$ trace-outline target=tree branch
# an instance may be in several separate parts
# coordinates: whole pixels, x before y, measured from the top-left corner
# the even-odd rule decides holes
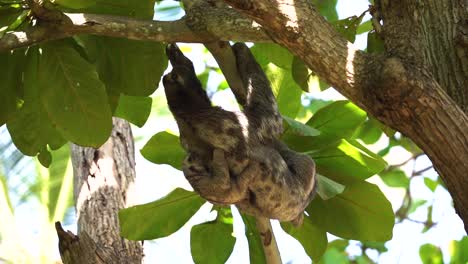
[[[271,41],[260,26],[255,24],[252,20],[244,17],[234,10],[226,8],[208,8],[202,16],[185,18],[175,21],[153,21],[106,15],[78,13],[63,13],[60,20],[40,20],[38,24],[23,31],[7,32],[0,40],[0,52],[33,45],[41,42],[69,37],[80,34],[88,34],[113,37],[118,37],[136,40],[163,42],[178,42],[201,43],[221,40],[228,41],[232,40],[246,42],[246,41],[263,42]],[[197,20],[198,28],[188,28],[186,23],[192,23]]]
[[[408,136],[427,154],[444,180],[454,200],[456,210],[465,223],[465,229],[468,230],[468,197],[466,193],[468,186],[468,180],[465,176],[468,168],[468,117],[443,90],[427,70],[412,62],[414,56],[408,55],[408,60],[403,60],[401,55],[397,58],[390,52],[383,55],[370,55],[360,51],[336,32],[314,8],[309,0],[225,0],[228,4],[257,21],[274,41],[281,44],[304,61],[310,68],[340,92],[382,122]],[[405,41],[398,39],[398,45],[405,45]]]

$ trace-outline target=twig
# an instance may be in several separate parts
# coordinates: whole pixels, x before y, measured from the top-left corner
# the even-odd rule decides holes
[[[280,264],[282,263],[280,254],[272,228],[271,223],[269,219],[264,217],[256,217],[256,223],[257,229],[260,235],[262,240],[262,244],[267,264]]]

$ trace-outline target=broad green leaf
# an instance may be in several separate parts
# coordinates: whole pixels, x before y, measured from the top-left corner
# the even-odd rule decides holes
[[[70,145],[66,144],[56,151],[52,151],[52,157],[53,161],[48,170],[49,174],[49,195],[49,201],[48,205],[50,218],[51,221],[56,221],[64,218],[67,208],[73,205],[73,170],[70,155]]]
[[[408,188],[409,184],[409,179],[405,173],[405,172],[399,169],[395,169],[388,171],[384,171],[380,173],[379,174],[380,178],[384,181],[385,184],[391,187],[397,187]]]
[[[353,138],[357,138],[362,140],[364,143],[369,144],[373,144],[377,142],[380,138],[382,135],[382,130],[380,129],[381,125],[379,121],[378,121],[374,118],[368,116],[368,119],[358,128],[353,136]]]
[[[362,242],[362,245],[367,248],[376,249],[379,253],[383,253],[388,251],[388,249],[385,245],[385,242],[373,242],[367,241],[369,242]]]
[[[145,41],[140,41],[99,36],[85,36],[80,38],[89,52],[91,58],[95,62],[100,79],[104,82],[107,91],[111,97],[111,105],[115,108],[116,99],[121,93],[133,96],[150,96],[157,88],[162,75],[167,66],[167,59],[164,49],[164,45],[160,43]]]
[[[271,83],[271,87],[275,96],[277,100],[279,111],[282,115],[294,118],[297,114],[301,105],[301,99],[302,91],[295,83],[292,79],[290,71],[283,69],[272,64],[268,64],[264,70],[268,78]]]
[[[119,102],[116,110],[115,111],[114,116],[122,118],[138,126],[138,127],[142,127],[146,122],[150,114],[152,105],[152,99],[149,97],[132,96],[122,95],[119,98]]]
[[[170,165],[175,168],[180,170],[182,165],[183,160],[186,155],[185,151],[183,149],[180,145],[178,137],[174,135],[167,132],[159,132],[152,137],[145,145],[140,151],[143,156],[148,160],[154,163],[159,164],[166,164]]]
[[[65,138],[80,145],[98,147],[104,143],[108,138],[112,129],[112,123],[111,114],[104,87],[97,75],[95,68],[80,56],[70,43],[72,41],[62,40],[47,43],[42,48],[42,53],[39,58],[39,62],[37,70],[37,78],[36,85],[41,88],[40,100],[51,121]]]
[[[96,3],[96,0],[55,0],[54,3],[67,8],[77,9],[84,8],[91,6]]]
[[[435,191],[438,185],[438,182],[429,178],[425,177],[424,180],[424,184],[433,192]]]
[[[306,124],[319,130],[324,134],[333,135],[342,138],[350,138],[358,127],[366,120],[366,113],[361,109],[349,101],[337,101],[324,107],[315,113],[312,117]]]
[[[190,234],[191,254],[195,263],[203,263],[224,264],[230,256],[237,238],[233,236],[232,216],[229,208],[224,208],[217,211],[219,212],[216,220],[209,222],[193,226]]]
[[[25,51],[22,49],[16,51],[0,53],[0,116],[0,126],[6,123],[9,118],[18,109],[23,93],[23,84],[21,80],[25,61]]]
[[[368,32],[373,29],[373,26],[371,20],[367,20],[359,25],[356,31],[356,35],[362,34]]]
[[[315,225],[311,221],[309,217],[305,216],[303,223],[300,227],[295,227],[290,223],[286,222],[282,222],[281,226],[285,232],[292,236],[300,242],[308,255],[312,259],[314,263],[319,261],[324,253],[327,247],[328,242],[327,238],[326,231]]]
[[[296,56],[295,55],[292,62],[291,73],[292,71],[292,76],[297,85],[305,92],[309,92],[309,83],[308,85],[309,77],[309,72],[308,68],[301,59]]]
[[[419,252],[420,257],[423,264],[440,264],[444,263],[443,261],[443,257],[441,249],[431,244],[425,244],[420,247]]]
[[[119,218],[121,230],[121,235],[126,238],[132,240],[149,240],[167,236],[177,231],[194,215],[205,202],[198,194],[178,188],[162,199],[149,203],[119,210]]]
[[[249,255],[250,263],[261,264],[266,264],[266,258],[263,250],[262,241],[261,237],[257,229],[256,225],[256,221],[254,217],[249,215],[241,214],[243,221],[245,225],[245,234],[247,238],[249,249]]]
[[[449,248],[451,259],[450,264],[467,263],[468,263],[468,236],[464,236],[460,241],[451,241]]]
[[[300,122],[286,116],[283,116],[283,119],[287,124],[288,125],[286,129],[289,133],[296,135],[303,136],[316,136],[320,135],[320,131],[304,124]]]
[[[338,14],[336,10],[336,5],[338,1],[336,0],[329,0],[325,1],[321,0],[312,0],[312,2],[316,8],[317,8],[321,15],[322,15],[330,22],[332,22],[338,19]]]
[[[345,188],[345,186],[334,181],[322,175],[318,174],[317,175],[317,194],[322,198],[320,199],[326,200],[330,199],[343,192]]]
[[[264,68],[267,64],[272,63],[281,68],[290,70],[292,65],[293,56],[288,50],[277,44],[267,43],[256,43],[251,49],[251,51],[255,57],[256,61]]]
[[[362,21],[363,15],[359,16],[361,17],[354,16],[350,17],[340,20],[334,22],[333,24],[336,30],[349,41],[353,43],[354,43],[358,27]]]
[[[317,171],[321,174],[333,180],[345,185],[366,179],[382,171],[386,166],[386,162],[379,156],[371,152],[355,141],[341,140],[334,145],[311,153],[309,154],[314,160],[317,166]]]
[[[137,1],[127,0],[115,0],[111,1],[105,0],[94,0],[95,4],[87,7],[81,10],[86,13],[93,13],[114,15],[144,19],[153,19],[155,0],[141,0]],[[91,1],[87,0],[85,1]]]
[[[35,156],[42,150],[47,149],[47,144],[52,149],[57,149],[63,145],[66,141],[51,123],[50,118],[41,100],[37,100],[41,97],[42,87],[38,82],[40,73],[39,62],[39,55],[38,47],[33,47],[28,50],[27,62],[25,66],[23,83],[24,85],[24,102],[19,110],[8,120],[7,125],[8,130],[15,145],[24,155]]]
[[[367,42],[367,52],[370,53],[383,53],[385,50],[384,44],[383,40],[377,35],[377,33],[373,30],[368,33]]]
[[[42,166],[49,168],[50,165],[52,161],[52,156],[50,152],[46,149],[44,149],[39,152],[38,159]]]
[[[345,191],[331,199],[324,201],[318,197],[313,200],[306,210],[309,214],[312,222],[330,233],[343,238],[366,241],[386,241],[391,239],[395,219],[393,211],[390,203],[376,185],[365,182],[359,182],[346,187]]]
[[[327,249],[327,250],[323,256],[323,257],[319,263],[322,264],[346,264],[350,263],[350,262],[346,253],[335,248],[329,248],[331,249]]]

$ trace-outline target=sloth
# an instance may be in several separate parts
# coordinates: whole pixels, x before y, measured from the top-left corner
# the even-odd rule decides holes
[[[264,73],[245,44],[236,43],[232,48],[236,58],[237,69],[244,85],[246,97],[242,111],[231,112],[212,105],[195,73],[192,62],[186,58],[175,44],[169,44],[165,50],[173,67],[172,71],[162,78],[169,107],[179,127],[181,144],[188,154],[183,163],[183,173],[195,191],[202,197],[215,204],[226,205],[235,204],[242,212],[255,216],[259,216],[301,224],[304,210],[316,193],[315,163],[309,156],[291,150],[278,139],[283,131],[282,119],[268,80]]]

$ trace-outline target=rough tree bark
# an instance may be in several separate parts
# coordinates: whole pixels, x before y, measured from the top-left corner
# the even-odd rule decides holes
[[[427,10],[414,0],[398,1],[382,0],[383,32],[386,50],[385,55],[370,55],[359,51],[336,32],[313,7],[309,0],[225,0],[241,12],[246,14],[262,25],[276,43],[280,43],[302,59],[308,66],[342,93],[385,124],[401,132],[410,138],[428,155],[447,186],[454,200],[455,208],[465,224],[465,230],[468,230],[468,176],[468,118],[461,108],[466,109],[466,83],[468,72],[465,52],[452,59],[463,61],[458,64],[457,75],[464,76],[461,86],[443,88],[430,70],[437,70],[438,67],[427,67],[425,63],[432,53],[424,50],[431,39],[424,34],[436,34],[421,27],[425,23],[419,10]],[[464,16],[460,23],[465,23],[467,17],[465,5],[460,1],[444,0],[445,11],[434,16]],[[453,41],[441,43],[447,47],[432,43],[436,50],[453,49],[466,51],[466,41],[461,48]],[[450,34],[450,39],[463,36],[463,32],[455,31]],[[459,105],[446,92],[452,92]],[[462,25],[455,25],[450,28],[457,28]]]
[[[217,40],[265,42],[271,39],[287,48],[301,59],[315,72],[340,92],[379,120],[409,137],[427,154],[440,174],[454,200],[456,210],[468,228],[468,197],[465,193],[468,188],[468,125],[467,108],[468,70],[467,49],[468,45],[467,28],[467,4],[465,0],[430,0],[426,1],[408,0],[397,1],[375,0],[377,12],[383,23],[381,32],[385,42],[386,53],[377,55],[364,53],[345,40],[314,8],[309,0],[224,0],[235,9],[209,8],[192,17],[203,26],[196,28],[187,28],[186,18],[171,22],[146,21],[110,16],[82,14],[67,14],[54,21],[40,21],[37,26],[23,32],[9,32],[0,41],[0,51],[31,45],[43,41],[71,36],[82,33],[146,40],[174,42],[197,42],[204,43]],[[36,16],[40,18],[41,12],[37,12]],[[247,15],[250,19],[239,14]]]
[[[143,248],[140,242],[126,240],[120,236],[120,230],[118,216],[118,210],[132,205],[132,195],[135,177],[134,143],[129,122],[114,117],[111,137],[98,149],[83,147],[72,145],[72,160],[74,172],[74,195],[78,221],[78,237],[69,232],[64,232],[58,222],[56,226],[59,237],[59,249],[64,263],[141,263],[143,255]]]

